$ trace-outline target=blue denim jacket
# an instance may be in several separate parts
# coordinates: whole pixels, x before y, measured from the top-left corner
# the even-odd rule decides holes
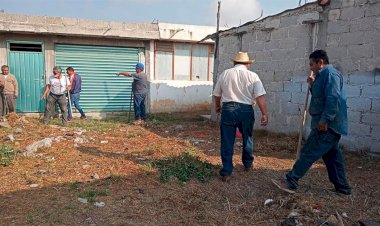
[[[328,128],[330,128],[337,133],[343,135],[347,135],[348,126],[347,119],[347,112],[346,97],[345,92],[343,88],[343,78],[341,73],[331,65],[327,65],[319,71],[311,88],[311,92],[312,96],[309,109],[309,113],[312,117],[311,124],[311,129],[316,129],[319,122],[323,123],[328,125]]]

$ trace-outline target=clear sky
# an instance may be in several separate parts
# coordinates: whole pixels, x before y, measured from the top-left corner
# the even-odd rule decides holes
[[[217,0],[0,0],[0,10],[10,13],[16,13],[34,15],[56,16],[76,18],[107,20],[125,22],[151,22],[156,19],[160,22],[185,24],[208,25],[216,25]],[[265,16],[276,14],[290,8],[294,8],[298,6],[299,0],[221,0],[221,26],[228,27],[237,26],[244,23],[259,18],[262,9]],[[306,1],[302,0],[302,4]]]

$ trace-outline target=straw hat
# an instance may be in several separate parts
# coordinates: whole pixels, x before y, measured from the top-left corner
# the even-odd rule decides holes
[[[254,62],[254,59],[250,60],[247,52],[239,52],[232,61],[239,63],[245,63],[250,64]]]

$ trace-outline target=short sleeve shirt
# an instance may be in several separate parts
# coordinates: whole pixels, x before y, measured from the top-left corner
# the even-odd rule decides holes
[[[256,103],[255,99],[258,97],[267,94],[260,79],[258,75],[254,72],[250,71],[243,65],[237,65],[234,67],[226,70],[222,72],[217,81],[216,85],[214,89],[213,95],[221,97],[221,102],[235,102],[252,105],[255,105]]]
[[[50,86],[50,92],[56,95],[60,95],[65,94],[67,90],[67,86],[70,85],[70,81],[69,80],[66,76],[62,75],[60,79],[57,78],[53,75],[52,74],[49,78],[48,83]]]
[[[145,73],[141,72],[142,73],[136,73],[132,74],[133,80],[134,78],[132,85],[132,90],[134,94],[146,94],[147,92],[147,76]]]

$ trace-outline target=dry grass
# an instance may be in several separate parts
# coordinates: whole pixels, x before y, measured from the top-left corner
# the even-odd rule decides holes
[[[380,168],[378,160],[350,153],[345,153],[348,174],[354,193],[351,197],[339,196],[327,190],[332,187],[328,180],[324,165],[320,162],[314,165],[302,181],[299,191],[294,195],[285,194],[275,188],[270,182],[270,178],[277,178],[285,174],[293,164],[297,137],[256,131],[255,138],[255,156],[254,171],[245,172],[240,161],[239,139],[236,145],[234,160],[236,166],[231,180],[227,183],[220,181],[215,175],[207,182],[202,182],[196,179],[180,180],[173,177],[165,183],[160,180],[160,173],[154,162],[179,158],[184,153],[192,153],[196,165],[201,162],[211,164],[216,168],[220,165],[219,148],[219,131],[217,125],[199,118],[197,113],[189,114],[170,114],[154,115],[144,127],[137,127],[126,123],[127,117],[121,117],[115,120],[101,121],[92,120],[76,121],[66,128],[60,127],[58,119],[55,125],[46,126],[35,119],[14,117],[9,119],[12,129],[0,129],[0,138],[12,132],[17,128],[23,128],[21,133],[14,133],[17,142],[3,141],[4,145],[19,151],[35,141],[48,137],[56,138],[51,148],[39,150],[36,156],[29,158],[17,155],[12,165],[0,168],[0,217],[2,225],[204,225],[279,225],[293,209],[301,215],[297,218],[305,225],[316,225],[318,221],[336,213],[346,213],[348,217],[343,219],[347,225],[352,225],[360,219],[380,219]],[[74,146],[74,140],[79,137],[89,142]],[[265,199],[274,199],[274,204],[269,207],[264,205]],[[87,198],[90,202],[86,204],[79,202],[77,198]],[[94,202],[104,202],[105,206],[101,208],[94,206]],[[30,186],[37,183],[37,187]]]

